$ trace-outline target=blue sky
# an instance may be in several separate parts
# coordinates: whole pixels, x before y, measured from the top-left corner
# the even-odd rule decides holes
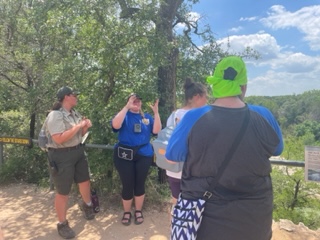
[[[204,0],[200,0],[200,2],[194,5],[192,11],[192,15],[200,17],[201,24],[209,24],[217,41],[225,47],[228,39],[231,45],[231,51],[239,52],[243,51],[246,47],[251,47],[256,50],[261,54],[261,59],[257,60],[251,59],[244,59],[247,65],[248,77],[248,85],[247,96],[255,95],[258,96],[273,96],[299,94],[314,89],[320,90],[320,0]]]

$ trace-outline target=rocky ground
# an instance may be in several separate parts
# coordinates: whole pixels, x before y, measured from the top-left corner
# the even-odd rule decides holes
[[[0,230],[0,240],[30,240],[47,240],[60,239],[56,230],[56,220],[53,205],[54,193],[42,190],[33,185],[25,184],[11,184],[4,186],[0,186]],[[144,211],[145,221],[142,225],[136,225],[132,224],[126,227],[119,222],[123,211],[118,207],[108,207],[101,204],[102,208],[100,212],[96,215],[96,219],[92,221],[88,221],[84,220],[78,207],[77,200],[71,198],[68,214],[69,223],[77,234],[76,240],[111,240],[115,239],[124,240],[140,240],[144,239],[155,240],[169,240],[169,216],[167,211],[159,211],[148,209]],[[273,224],[273,236],[272,240],[320,240],[320,229],[317,231],[313,231],[304,226],[303,224],[295,225],[291,222],[286,220],[282,220]]]

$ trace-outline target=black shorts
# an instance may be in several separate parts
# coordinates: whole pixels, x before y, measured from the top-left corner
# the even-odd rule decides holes
[[[167,176],[168,178],[168,180],[170,188],[172,195],[172,197],[176,198],[177,199],[178,199],[181,189],[180,185],[181,183],[181,179],[174,178],[169,176]]]
[[[49,161],[51,164],[51,172],[54,182],[55,187],[57,192],[62,195],[68,195],[71,189],[73,182],[78,183],[84,182],[90,180],[88,164],[87,158],[84,151],[84,146],[79,148],[68,151],[59,151],[49,150],[48,153]]]

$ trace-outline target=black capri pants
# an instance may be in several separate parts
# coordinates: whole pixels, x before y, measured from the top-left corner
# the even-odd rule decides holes
[[[122,184],[122,200],[129,200],[133,199],[133,196],[141,196],[145,194],[145,183],[148,173],[148,172],[153,160],[153,156],[144,156],[137,154],[134,156],[133,160],[125,160],[118,157],[116,151],[114,151],[114,163],[117,170],[119,174]]]

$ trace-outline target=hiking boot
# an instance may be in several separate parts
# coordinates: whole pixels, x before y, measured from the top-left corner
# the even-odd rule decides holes
[[[83,202],[81,206],[80,207],[83,212],[84,216],[85,219],[90,220],[94,219],[95,216],[92,204],[91,206],[89,206],[85,203]]]
[[[59,222],[57,225],[57,229],[60,236],[65,239],[71,239],[75,237],[75,232],[70,228],[67,220],[65,221],[64,222],[60,224]]]

